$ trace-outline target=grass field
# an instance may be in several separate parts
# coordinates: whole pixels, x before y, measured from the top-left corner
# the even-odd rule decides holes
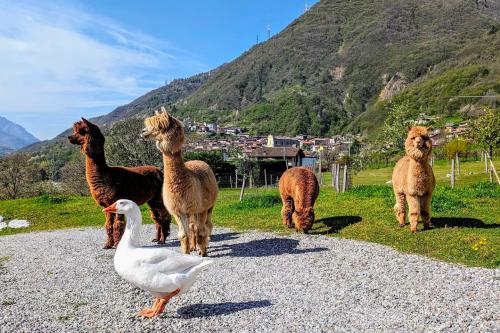
[[[432,203],[433,229],[413,234],[409,233],[409,226],[400,230],[392,212],[394,202],[391,188],[386,185],[369,185],[357,186],[342,194],[336,193],[328,186],[323,187],[315,207],[317,221],[313,227],[312,234],[324,234],[335,237],[342,237],[384,244],[404,252],[420,254],[446,261],[473,266],[492,267],[500,267],[500,187],[494,184],[478,183],[453,189],[440,185],[436,190]],[[5,229],[0,231],[0,236],[14,233],[74,227],[102,226],[104,219],[100,209],[91,198],[85,197],[44,196],[35,198],[0,201],[0,214],[7,219],[18,218],[28,219],[33,224],[27,229]],[[247,189],[244,202],[239,202],[239,191],[234,189],[222,189],[214,213],[214,222],[216,226],[230,227],[236,230],[248,230],[252,229],[285,233],[293,232],[283,228],[280,221],[281,204],[277,189],[259,189]],[[354,178],[354,183],[359,184],[364,178],[366,183],[386,182],[387,178],[382,178],[386,169],[379,169],[375,171],[365,171]],[[145,223],[152,223],[149,215],[143,206]],[[440,180],[439,168],[435,172]]]

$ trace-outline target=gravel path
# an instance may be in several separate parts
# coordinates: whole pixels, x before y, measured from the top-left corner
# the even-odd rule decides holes
[[[238,233],[225,229],[216,229],[208,253],[217,261],[206,269],[188,294],[173,299],[162,316],[151,320],[137,317],[137,311],[152,303],[152,297],[147,293],[132,287],[117,276],[112,265],[114,250],[101,250],[105,232],[101,229],[88,228],[0,237],[0,332],[171,332],[345,332],[382,332],[500,332],[500,270],[470,268],[438,262],[420,256],[401,254],[379,245],[329,237],[300,235],[283,237],[268,233]],[[149,239],[154,232],[149,224],[144,233]],[[178,242],[171,238],[167,245],[178,249]]]

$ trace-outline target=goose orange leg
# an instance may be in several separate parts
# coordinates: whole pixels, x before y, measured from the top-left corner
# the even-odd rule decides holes
[[[165,308],[165,306],[169,301],[169,300],[180,292],[180,289],[176,289],[176,290],[170,293],[164,297],[162,298],[157,298],[154,305],[153,304],[153,308],[149,309],[145,309],[138,314],[141,316],[151,318],[157,316],[163,312]]]
[[[148,317],[148,315],[154,312],[159,303],[160,299],[156,298],[154,302],[152,307],[150,308],[145,308],[138,313],[139,316]]]

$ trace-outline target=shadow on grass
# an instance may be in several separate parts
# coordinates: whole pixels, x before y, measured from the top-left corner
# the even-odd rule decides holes
[[[271,238],[269,239],[254,240],[246,243],[241,243],[225,245],[213,246],[209,246],[209,257],[223,257],[227,256],[232,257],[261,257],[288,254],[299,254],[317,252],[327,251],[327,248],[315,248],[301,249],[297,248],[299,241],[294,239],[284,238]],[[231,251],[228,253],[223,253],[217,254],[217,252],[221,252],[224,251]]]
[[[267,307],[273,304],[268,300],[262,300],[260,301],[234,302],[230,302],[211,304],[195,304],[183,307],[177,310],[178,315],[182,318],[190,319],[191,318],[195,318],[215,316],[225,315],[249,309]]]
[[[436,218],[431,218],[431,225],[435,228],[455,227],[470,228],[481,228],[485,229],[496,228],[500,227],[500,224],[494,223],[496,224],[486,224],[481,220],[473,218],[449,217],[438,217]]]
[[[311,234],[320,234],[322,235],[334,233],[338,233],[342,229],[348,226],[362,221],[362,218],[359,216],[336,216],[334,217],[323,218],[315,221],[315,225],[322,223],[327,227],[326,231],[322,226],[317,227],[317,228],[310,231]]]

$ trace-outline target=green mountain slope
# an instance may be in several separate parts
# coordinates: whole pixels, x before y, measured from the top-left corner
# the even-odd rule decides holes
[[[497,34],[498,20],[493,16],[498,1],[489,2],[491,7],[485,7],[486,1],[446,0],[345,1],[323,0],[289,26],[282,32],[265,43],[257,45],[232,62],[224,66],[199,89],[187,98],[187,109],[194,111],[209,109],[223,118],[232,115],[234,120],[247,124],[254,124],[250,127],[260,134],[274,129],[281,133],[280,124],[283,119],[293,120],[304,109],[308,115],[301,114],[306,125],[285,130],[289,135],[299,130],[317,134],[327,133],[330,129],[334,132],[351,123],[354,119],[365,111],[384,86],[384,78],[389,78],[400,72],[411,82],[427,76],[437,69],[440,64],[452,66],[452,60],[467,56],[462,52],[470,43],[480,47],[489,41],[483,37]],[[296,95],[290,94],[290,87],[300,87],[301,94],[313,104],[306,108],[301,102],[281,109],[282,104],[276,94],[296,100]],[[267,114],[267,120],[261,123],[254,123],[256,111],[261,119]]]

